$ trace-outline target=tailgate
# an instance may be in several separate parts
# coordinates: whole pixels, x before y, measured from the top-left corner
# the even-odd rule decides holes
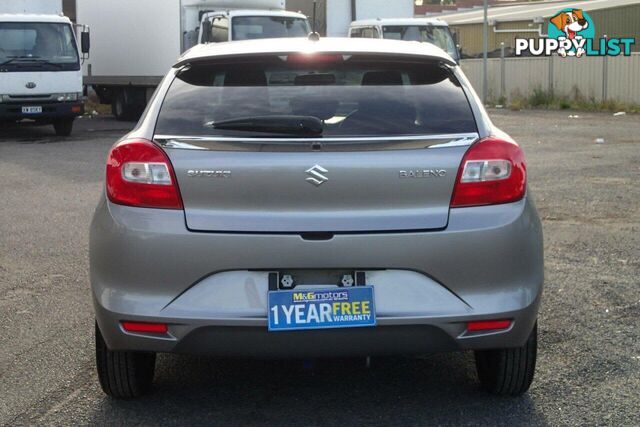
[[[457,171],[467,146],[454,146],[438,148],[347,152],[270,152],[166,149],[174,166],[184,205],[187,228],[199,231],[275,232],[344,232],[439,229],[447,226],[449,207]]]

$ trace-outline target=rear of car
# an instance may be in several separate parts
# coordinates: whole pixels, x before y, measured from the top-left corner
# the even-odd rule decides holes
[[[529,388],[535,365],[537,311],[543,283],[541,224],[526,190],[526,168],[521,148],[490,122],[460,69],[437,48],[427,49],[400,42],[347,39],[321,40],[235,42],[189,53],[168,74],[137,128],[112,147],[107,163],[105,193],[95,213],[91,230],[91,280],[95,305],[98,371],[104,391],[117,397],[131,397],[143,393],[151,385],[155,352],[167,352],[259,357],[320,357],[412,354],[475,349],[480,380],[491,392],[518,395]]]

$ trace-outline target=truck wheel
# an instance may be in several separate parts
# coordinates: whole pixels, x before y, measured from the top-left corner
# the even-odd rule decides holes
[[[476,369],[481,383],[486,390],[493,394],[507,396],[517,396],[527,392],[533,380],[537,354],[537,323],[524,346],[515,348],[475,351]]]
[[[127,97],[124,90],[119,90],[116,94],[112,101],[112,113],[115,118],[120,121],[133,121],[137,120],[138,112],[139,108],[134,104],[128,101]]]
[[[74,118],[67,118],[65,119],[56,119],[53,123],[53,125],[56,135],[61,136],[68,136],[72,133]]]
[[[154,375],[156,354],[147,352],[109,351],[96,322],[95,331],[96,353],[96,363],[99,380],[102,390],[111,397],[122,399],[129,399],[141,396],[150,390]]]

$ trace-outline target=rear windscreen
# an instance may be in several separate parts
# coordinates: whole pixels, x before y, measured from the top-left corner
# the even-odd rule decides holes
[[[463,90],[449,69],[436,63],[390,62],[359,60],[355,57],[337,57],[328,56],[314,62],[283,57],[271,58],[259,62],[207,65],[194,65],[178,73],[167,93],[159,114],[155,133],[161,135],[251,137],[267,137],[275,135],[249,129],[216,129],[214,124],[236,119],[259,117],[307,116],[319,119],[322,124],[322,137],[394,136],[469,133],[477,131],[471,108]]]

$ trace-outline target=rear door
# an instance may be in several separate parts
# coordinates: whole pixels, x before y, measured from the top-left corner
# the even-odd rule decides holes
[[[336,59],[325,56],[318,63],[282,57],[256,63],[208,65],[195,66],[179,75],[170,87],[160,112],[154,139],[162,145],[173,163],[184,204],[187,227],[195,231],[282,232],[346,232],[443,229],[447,225],[449,206],[458,168],[468,145],[477,138],[475,122],[463,90],[449,71],[437,64],[386,62],[354,57]],[[257,131],[241,126],[237,129],[217,129],[216,124],[238,118],[266,117],[276,121],[284,117],[314,117],[322,121],[323,133],[319,135]]]

